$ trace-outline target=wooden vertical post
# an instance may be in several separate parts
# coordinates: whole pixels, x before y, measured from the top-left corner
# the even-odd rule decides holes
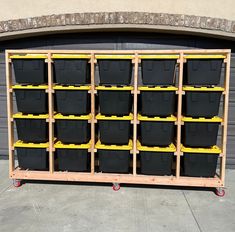
[[[14,143],[14,123],[12,119],[13,113],[13,100],[12,81],[12,66],[10,61],[9,60],[9,54],[6,50],[5,57],[6,71],[7,97],[7,111],[8,115],[7,119],[8,123],[8,142],[9,160],[9,175],[11,175],[15,168],[15,159],[13,147]]]
[[[229,51],[226,56],[225,71],[224,86],[225,90],[224,92],[224,96],[223,101],[224,99],[223,106],[223,117],[222,136],[222,154],[220,168],[220,177],[222,182],[224,183],[225,177],[226,158],[226,154],[227,138],[227,131],[228,117],[228,113],[229,95],[229,91],[230,73],[230,66],[231,54]]]
[[[49,121],[48,119],[49,127],[49,169],[50,173],[53,173],[54,171],[54,111],[53,92],[53,86],[52,67],[52,63],[51,52],[48,52],[48,56],[47,60],[48,64],[48,98],[49,116]]]
[[[137,152],[138,154],[137,147],[137,126],[138,122],[137,113],[138,115],[137,107],[138,89],[138,61],[139,63],[138,53],[135,53],[134,62],[134,97],[134,101],[133,108],[134,106],[133,119],[133,173],[134,177],[136,175],[137,163]]]
[[[176,149],[177,147],[176,154],[176,177],[179,178],[180,176],[180,168],[181,150],[181,127],[182,109],[182,93],[183,75],[183,69],[184,57],[184,53],[182,52],[180,52],[179,63],[179,71],[178,88],[178,100],[177,117],[177,144]]]
[[[94,174],[95,170],[95,55],[93,52],[91,55],[91,59],[90,63],[91,67],[91,103],[91,173]]]

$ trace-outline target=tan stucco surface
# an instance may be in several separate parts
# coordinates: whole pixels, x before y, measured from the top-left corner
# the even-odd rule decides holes
[[[235,20],[235,0],[164,0],[38,0],[0,0],[0,21],[32,17],[45,15],[69,13],[99,12],[109,12],[122,11],[135,12],[164,13],[181,14],[202,16],[217,18],[224,18],[230,20]]]

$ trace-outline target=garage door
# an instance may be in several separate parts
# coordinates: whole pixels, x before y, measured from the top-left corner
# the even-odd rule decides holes
[[[8,41],[0,43],[0,155],[3,157],[7,155],[7,123],[6,119],[7,115],[6,110],[6,99],[4,49],[8,49],[180,49],[203,48],[232,48],[231,76],[230,95],[229,125],[228,130],[228,145],[227,150],[228,156],[227,163],[227,167],[231,168],[235,168],[235,156],[233,156],[235,144],[235,47],[234,43],[228,41],[206,38],[191,36],[180,36],[167,34],[165,35],[161,34],[147,33],[142,34],[138,33],[88,33],[84,34],[68,34],[28,38]]]

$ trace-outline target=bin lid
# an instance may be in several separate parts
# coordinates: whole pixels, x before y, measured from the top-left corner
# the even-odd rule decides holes
[[[117,115],[108,116],[102,115],[99,113],[96,117],[96,119],[101,120],[131,120],[133,119],[133,115],[131,112],[129,115],[125,116],[115,116]]]
[[[137,141],[137,149],[140,151],[148,151],[163,152],[175,152],[176,150],[176,148],[174,144],[172,142],[169,146],[165,147],[153,146],[155,147],[143,146],[141,145],[140,141]]]
[[[106,145],[102,144],[100,140],[96,143],[95,148],[99,149],[110,150],[131,150],[132,148],[132,140],[129,140],[129,141],[128,145]]]
[[[168,122],[166,121],[171,121],[173,122],[177,120],[175,116],[172,115],[167,117],[159,117],[157,116],[153,117],[143,116],[139,114],[138,115],[138,120],[143,121],[164,121]]]
[[[54,119],[58,119],[69,120],[90,120],[91,118],[91,114],[85,115],[78,115],[80,116],[74,115],[63,115],[60,113],[58,113],[54,115]]]
[[[14,113],[13,118],[18,119],[45,119],[49,118],[49,115],[47,114],[40,114],[36,115],[32,114],[24,114],[21,112],[19,112],[15,114]]]
[[[55,143],[54,146],[57,149],[87,149],[91,148],[91,141],[87,142],[89,143],[83,144],[64,144],[60,141],[59,141]]]
[[[10,55],[10,58],[13,59],[46,59],[48,58],[47,54],[16,54],[14,55]]]
[[[90,90],[91,88],[91,86],[69,86],[71,85],[67,86],[60,85],[56,85],[52,87],[54,88],[52,89],[57,90]]]
[[[182,121],[187,122],[221,122],[223,121],[222,118],[218,117],[219,116],[215,116],[212,118],[207,118],[201,117],[197,118],[187,117],[182,117]]]
[[[187,86],[183,86],[183,90],[186,91],[207,91],[205,92],[213,91],[211,92],[216,91],[224,91],[224,88],[222,87],[201,87]]]
[[[96,90],[107,90],[122,91],[132,90],[135,88],[132,86],[109,86],[105,85],[107,86],[98,86],[97,85]]]
[[[14,143],[14,147],[23,148],[47,148],[49,147],[49,143],[48,142],[46,143],[27,143],[20,140],[18,140],[18,141]]]
[[[178,59],[179,57],[179,55],[177,54],[146,54],[142,55],[139,55],[139,58],[142,59]]]
[[[184,58],[189,59],[222,59],[226,58],[226,55],[222,54],[184,54]]]
[[[221,153],[221,149],[217,146],[216,145],[209,148],[196,148],[186,147],[182,145],[181,146],[181,151],[187,153],[204,153],[213,154],[217,154]]]
[[[99,55],[95,55],[95,58],[98,59],[132,59],[136,56],[135,55],[127,54],[115,54],[109,55],[111,54],[107,55],[109,54],[101,54]]]
[[[178,90],[178,88],[174,86],[142,86],[138,87],[138,90],[145,91],[174,91]]]
[[[18,85],[13,85],[12,88],[15,89],[48,89],[48,85],[22,85],[16,84]]]
[[[52,57],[54,59],[90,59],[91,57],[91,55],[89,54],[52,54],[51,58]]]

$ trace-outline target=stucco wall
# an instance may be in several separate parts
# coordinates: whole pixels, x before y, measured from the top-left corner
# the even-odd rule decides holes
[[[235,20],[235,0],[160,0],[38,0],[40,1],[32,0],[0,0],[0,21],[12,19],[16,19],[46,15],[56,14],[73,13],[96,12],[119,12],[123,11],[132,12],[165,13],[204,16],[215,18],[224,18],[230,20]]]

